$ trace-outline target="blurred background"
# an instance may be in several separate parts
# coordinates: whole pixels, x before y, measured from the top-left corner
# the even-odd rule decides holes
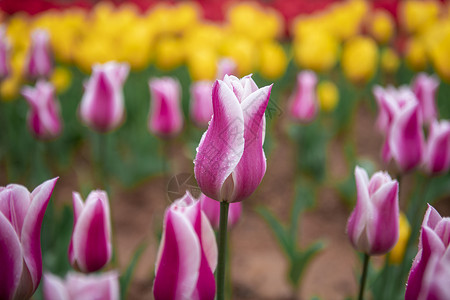
[[[193,120],[190,103],[193,99],[190,86],[199,81],[213,81],[220,75],[223,59],[233,62],[232,74],[240,77],[251,74],[259,87],[274,83],[266,114],[267,126],[264,146],[268,164],[267,172],[258,190],[244,202],[242,218],[231,231],[231,275],[229,289],[235,299],[344,299],[356,294],[358,259],[352,249],[345,232],[346,221],[355,201],[354,167],[361,164],[371,173],[382,168],[396,178],[398,171],[394,163],[385,163],[381,158],[384,136],[376,130],[377,105],[373,93],[374,86],[410,85],[419,72],[434,74],[440,82],[435,95],[440,119],[450,119],[450,3],[446,1],[368,1],[358,0],[336,1],[271,0],[257,1],[140,1],[2,0],[0,4],[0,20],[9,43],[9,72],[0,76],[0,184],[21,183],[31,190],[45,179],[60,176],[42,230],[44,269],[62,276],[71,268],[66,257],[72,226],[71,191],[78,191],[85,197],[92,189],[103,188],[108,191],[112,209],[115,255],[110,267],[130,276],[125,283],[121,280],[122,295],[128,299],[151,299],[155,257],[160,237],[164,211],[175,195],[195,186],[193,163],[199,141],[207,126]],[[60,135],[44,140],[40,139],[27,128],[28,105],[21,93],[23,86],[34,86],[35,82],[25,70],[31,46],[31,34],[37,28],[49,33],[52,70],[46,78],[55,88],[63,126]],[[130,72],[124,84],[125,119],[119,128],[106,134],[99,134],[82,123],[78,115],[79,106],[93,65],[110,61],[125,62],[130,65]],[[161,137],[147,129],[151,99],[148,80],[164,76],[176,77],[180,83],[183,130],[169,137]],[[297,73],[310,69],[318,79],[314,90],[319,112],[311,119],[301,119],[291,113],[289,103],[297,90]],[[448,175],[447,171],[431,179],[432,191],[423,196],[423,203],[433,203],[444,217],[450,215]],[[293,233],[296,248],[315,247],[314,259],[296,264],[298,272],[292,272],[289,254],[277,245],[281,229]],[[401,208],[405,209],[408,197],[417,194],[417,173],[407,173],[401,181]],[[395,292],[400,300],[403,285]],[[375,265],[381,267],[384,262],[381,257]]]

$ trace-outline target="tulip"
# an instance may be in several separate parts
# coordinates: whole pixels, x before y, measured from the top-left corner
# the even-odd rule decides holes
[[[212,95],[213,110],[214,114],[207,130],[202,137],[199,145],[194,163],[195,176],[200,188],[204,194],[211,198],[229,203],[242,201],[250,196],[259,185],[266,171],[266,160],[262,146],[264,141],[265,131],[265,118],[264,113],[269,101],[271,85],[259,89],[249,75],[241,79],[226,75],[223,80],[216,80],[213,86]]]
[[[322,81],[317,87],[317,94],[319,102],[320,109],[326,112],[330,112],[334,110],[338,104],[339,102],[339,91],[337,87],[333,82],[329,81]]]
[[[46,30],[40,29],[35,29],[31,34],[31,41],[30,52],[28,53],[27,60],[25,66],[26,68],[25,73],[31,78],[45,77],[49,77],[51,73],[53,68],[53,64],[51,55],[50,50],[50,38],[49,34]]]
[[[186,195],[174,202],[166,211],[164,221],[163,235],[157,256],[156,267],[156,274],[154,282],[153,292],[155,300],[177,299],[184,299],[195,300],[200,299],[209,300],[213,300],[215,295],[215,282],[213,274],[217,264],[217,247],[214,233],[208,219],[202,211],[200,202],[193,199],[187,191]]]
[[[341,65],[345,75],[348,79],[355,83],[366,83],[374,76],[378,62],[378,49],[375,41],[368,37],[356,36],[346,42],[343,48],[341,61]]]
[[[164,77],[162,78],[155,78],[150,80],[149,83],[150,92],[152,101],[151,102],[150,115],[148,123],[149,130],[156,135],[163,137],[169,137],[175,135],[181,131],[183,126],[183,116],[180,105],[181,88],[177,79],[168,77]]]
[[[0,81],[5,78],[8,77],[11,72],[10,61],[10,55],[9,57],[10,49],[11,47],[10,42],[6,35],[6,29],[4,25],[0,25]]]
[[[424,150],[424,137],[419,110],[419,106],[417,102],[413,103],[410,103],[403,108],[395,117],[392,124],[388,138],[390,151],[400,170],[404,172],[411,170],[421,163]]]
[[[36,138],[45,140],[57,137],[61,133],[62,127],[62,122],[61,120],[59,103],[55,97],[55,89],[52,84],[43,80],[39,80],[36,84],[35,88],[27,86],[22,89],[22,94],[29,104],[30,108],[27,119],[29,129]]]
[[[353,246],[356,250],[364,253],[368,255],[379,255],[387,253],[397,242],[399,234],[399,213],[398,190],[398,181],[392,180],[388,173],[384,172],[378,172],[373,175],[370,180],[365,170],[357,166],[355,169],[355,175],[357,191],[357,200],[355,208],[349,218],[347,226],[347,233]]]
[[[433,299],[448,299],[450,290],[448,282],[450,271],[450,249],[449,245],[450,217],[442,218],[438,212],[433,207],[429,205],[424,217],[421,230],[418,248],[418,252],[413,262],[408,278],[405,296],[405,300],[420,299],[418,300]]]
[[[68,274],[64,280],[52,274],[48,273],[44,274],[44,279],[43,292],[45,300],[76,300],[95,299],[116,300],[120,300],[119,285],[118,279],[119,275],[116,271],[111,271],[106,273],[85,275],[86,274],[72,272]]]
[[[212,92],[212,82],[208,81],[200,81],[192,83],[191,88],[191,93],[190,112],[192,120],[199,126],[206,126],[211,119],[213,112],[211,96]]]
[[[56,182],[58,178],[54,178],[43,183],[33,190],[31,194],[24,186],[13,184],[0,188],[0,264],[1,268],[0,277],[0,299],[13,300],[29,299],[35,292],[40,282],[42,274],[42,260],[40,238],[40,233],[43,219],[45,212]]]
[[[79,112],[81,120],[88,126],[97,131],[102,132],[113,130],[120,125],[124,118],[124,106],[123,85],[127,77],[129,70],[129,65],[125,63],[108,62],[104,64],[97,64],[92,67],[92,75],[85,85],[85,92],[81,101]]]
[[[202,210],[208,218],[210,222],[214,229],[219,230],[220,210],[220,203],[217,201],[210,198],[203,194],[199,198],[201,205]],[[228,218],[228,228],[232,227],[239,221],[242,211],[242,205],[240,201],[235,203],[231,203],[229,207]]]
[[[292,96],[290,100],[290,107],[289,111],[292,117],[296,120],[303,122],[308,122],[312,121],[316,117],[318,109],[318,103],[317,99],[316,92],[317,77],[315,73],[311,71],[302,71],[297,76],[297,88],[295,92]]]
[[[445,120],[440,121],[434,120],[431,124],[425,151],[424,158],[424,167],[427,172],[431,174],[447,172],[450,167],[450,122]]]
[[[106,192],[99,190],[90,192],[84,204],[79,193],[73,192],[74,217],[73,230],[68,252],[69,261],[74,268],[85,273],[98,271],[110,261],[112,255],[111,232],[110,211],[108,199]]]
[[[419,102],[421,112],[422,116],[423,122],[430,123],[437,118],[437,112],[435,94],[436,90],[439,85],[439,79],[435,76],[429,76],[425,73],[421,73],[416,76],[413,85],[413,90]]]
[[[220,80],[224,80],[225,75],[235,75],[237,72],[237,66],[233,59],[229,58],[222,58],[218,63],[217,69],[217,73],[216,78]]]

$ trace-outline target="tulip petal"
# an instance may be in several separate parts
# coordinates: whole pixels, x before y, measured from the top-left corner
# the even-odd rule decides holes
[[[33,290],[34,291],[37,287],[40,281],[42,274],[42,261],[41,248],[40,235],[43,218],[49,201],[58,178],[59,177],[46,181],[34,189],[31,195],[31,203],[27,212],[22,229],[21,242],[23,249],[24,260],[31,277]]]
[[[16,232],[20,240],[23,225],[26,214],[28,209],[30,205],[31,198],[30,192],[23,186],[15,184],[9,185],[0,192],[0,212],[9,220]]]
[[[7,218],[0,212],[0,264],[1,268],[0,277],[0,299],[7,299],[5,300],[13,299],[17,288],[18,288],[23,268],[23,262],[21,245],[17,235],[14,229]]]
[[[189,220],[180,213],[169,209],[166,214],[163,242],[160,246],[159,253],[160,260],[157,266],[153,290],[155,300],[190,300],[195,289],[198,278],[201,259],[200,242]]]
[[[250,196],[259,185],[266,171],[266,160],[263,148],[262,148],[264,128],[264,115],[270,96],[272,86],[268,86],[259,89],[246,98],[241,104],[244,115],[245,127],[244,135],[245,145],[244,151],[240,161],[233,172],[234,191],[230,198],[225,198],[229,202],[238,202]]]
[[[72,192],[73,206],[74,215],[73,226],[73,230],[74,232],[75,228],[77,221],[84,207],[84,204],[80,194],[76,192]],[[74,265],[76,259],[73,247],[73,231],[72,234],[69,246],[68,253],[68,257],[71,264],[72,265]]]
[[[98,270],[108,263],[111,257],[111,248],[108,230],[108,217],[106,214],[106,209],[103,201],[100,198],[96,197],[93,201],[87,202],[85,207],[78,220],[73,233],[73,249],[77,263],[81,271],[86,272],[93,272]]]
[[[66,278],[66,283],[67,289],[70,295],[71,299],[90,299],[119,300],[120,295],[119,288],[118,279],[119,275],[116,271],[105,272],[106,273],[86,275],[78,273],[69,273]]]
[[[62,280],[58,277],[49,273],[45,273],[44,276],[43,292],[45,300],[69,300],[71,299],[65,286],[63,280]]]
[[[221,190],[225,181],[235,168],[242,156],[244,151],[244,118],[240,103],[227,84],[221,81],[215,81],[213,88],[212,97],[214,114],[207,131],[204,134],[199,145],[194,163],[195,165],[194,170],[197,181],[203,193],[216,200],[222,200]]]

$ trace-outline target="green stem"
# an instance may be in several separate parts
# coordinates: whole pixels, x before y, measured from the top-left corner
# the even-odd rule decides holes
[[[102,133],[98,133],[98,163],[99,169],[100,183],[105,191],[109,193],[108,175],[107,164],[108,159],[107,138],[108,138],[107,134]]]
[[[228,215],[229,203],[224,201],[220,202],[220,214],[219,237],[219,248],[217,272],[216,276],[217,294],[217,300],[224,300],[225,292],[225,278],[226,256],[227,229]]]
[[[363,299],[364,290],[367,276],[368,266],[369,261],[370,257],[368,254],[364,254],[364,258],[362,275],[361,277],[359,294],[358,299],[361,300]]]

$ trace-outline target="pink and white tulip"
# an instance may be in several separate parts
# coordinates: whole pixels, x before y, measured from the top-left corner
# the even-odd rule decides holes
[[[439,85],[439,79],[435,76],[430,76],[425,73],[420,73],[415,77],[413,84],[413,90],[419,102],[421,114],[423,119],[424,123],[430,123],[437,118],[438,115],[436,105],[436,96],[435,98],[436,91]]]
[[[79,112],[82,122],[93,129],[100,132],[107,132],[116,129],[122,122],[124,118],[124,106],[123,85],[129,73],[129,65],[125,63],[118,63],[113,61],[103,64],[97,64],[93,66],[93,71],[91,76],[85,85],[85,91],[80,106]]]
[[[203,194],[199,198],[201,205],[202,210],[208,218],[212,226],[217,230],[219,229],[220,217],[220,202],[210,198]],[[241,216],[242,210],[242,204],[243,203],[239,202],[229,204],[228,219],[228,228],[230,228],[237,224]]]
[[[0,299],[9,300],[16,300],[29,299],[35,292],[40,282],[42,274],[42,261],[40,235],[43,218],[49,201],[53,191],[57,178],[54,178],[43,183],[34,189],[31,194],[23,185],[11,184],[5,187],[0,187],[0,264],[1,268],[0,277]]]
[[[225,57],[225,58],[220,59],[217,66],[217,74],[216,78],[220,80],[224,80],[225,75],[236,75],[237,73],[237,64],[230,58]]]
[[[445,120],[438,121],[434,120],[431,124],[427,142],[426,147],[424,158],[424,167],[426,171],[431,174],[441,173],[449,171],[450,165],[450,122]]]
[[[149,81],[150,94],[152,99],[148,124],[149,130],[154,134],[161,137],[167,137],[174,136],[182,130],[183,124],[183,114],[181,110],[181,88],[177,79],[169,77],[165,77],[161,78],[154,78]]]
[[[201,202],[194,200],[188,191],[185,196],[175,201],[166,211],[164,221],[163,235],[157,257],[153,292],[155,300],[177,300],[181,299],[198,300],[213,300],[215,296],[215,280],[213,274],[217,264],[217,246],[213,230],[205,214],[201,210]]]
[[[6,35],[6,29],[4,25],[0,25],[0,81],[5,78],[8,77],[11,72],[10,59],[10,53],[11,45],[9,40]]]
[[[46,139],[51,139],[56,137],[61,133],[62,127],[62,122],[60,114],[60,107],[55,95],[55,89],[52,84],[43,80],[38,80],[34,88],[27,86],[22,89],[22,94],[29,104],[30,108],[27,119],[29,129],[36,138],[45,140]]]
[[[314,120],[317,114],[318,110],[318,104],[316,92],[317,78],[316,74],[312,71],[301,71],[297,76],[297,84],[296,89],[294,93],[291,97],[289,101],[289,112],[292,118],[295,120],[306,123]]]
[[[357,200],[355,208],[349,218],[347,226],[347,233],[354,248],[358,251],[371,255],[379,255],[387,253],[397,242],[399,234],[399,211],[398,188],[398,182],[394,180],[385,172],[378,172],[373,175],[370,180],[365,170],[357,166],[355,169],[355,175],[357,191]]]
[[[212,82],[208,81],[200,81],[192,83],[191,88],[191,92],[190,113],[192,120],[199,126],[207,126],[213,114],[212,99]]]
[[[426,211],[422,225],[418,248],[418,252],[413,262],[408,279],[405,296],[405,300],[417,300],[437,299],[441,300],[448,299],[450,292],[449,278],[450,272],[450,217],[442,218],[438,212],[433,207],[429,205],[428,210]]]
[[[44,298],[46,300],[84,300],[88,299],[109,300],[120,300],[119,285],[119,274],[115,270],[101,274],[93,274],[87,275],[85,274],[72,272],[67,274],[64,280],[52,274],[48,273],[44,274],[43,290]]]
[[[45,30],[41,29],[35,29],[31,34],[31,43],[30,48],[25,65],[25,73],[29,78],[49,77],[53,70],[53,65],[51,52],[50,45],[50,37],[49,33]]]
[[[85,273],[98,271],[106,265],[110,260],[112,255],[111,232],[110,211],[108,197],[105,191],[95,190],[90,193],[84,203],[79,193],[73,192],[74,222],[72,235],[68,253],[69,260],[73,268]]]
[[[212,96],[213,110],[213,117],[206,132],[202,136],[194,163],[195,176],[202,192],[210,198],[231,203],[241,201],[249,197],[259,185],[266,171],[266,160],[263,148],[265,133],[265,111],[270,97],[271,85],[259,89],[250,76],[246,76],[241,79],[226,75],[223,80],[216,80],[213,86]]]

